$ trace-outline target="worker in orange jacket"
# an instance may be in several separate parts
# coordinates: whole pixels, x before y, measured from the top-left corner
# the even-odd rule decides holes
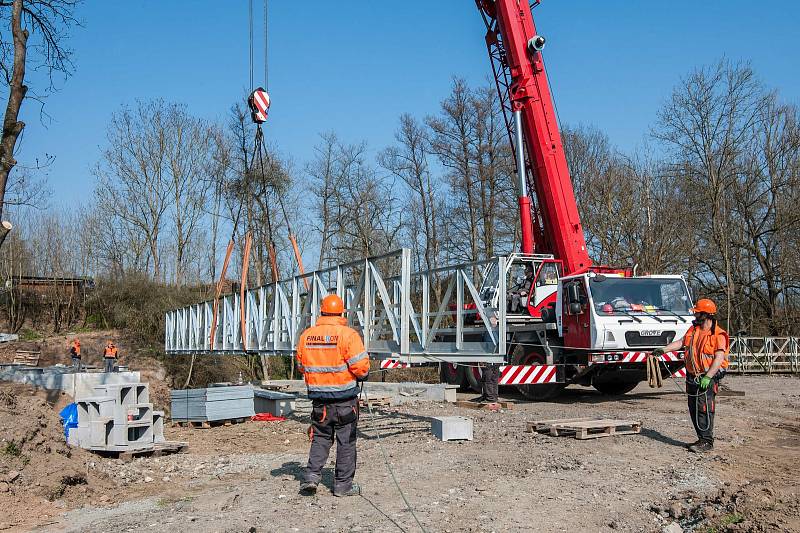
[[[699,440],[687,446],[690,451],[697,453],[713,450],[713,434],[715,411],[715,397],[718,392],[719,383],[728,367],[729,334],[717,324],[716,316],[717,306],[711,299],[700,299],[692,310],[696,317],[692,325],[683,338],[653,351],[654,356],[660,356],[667,352],[684,349],[684,359],[686,371],[686,386],[690,416]]]
[[[356,466],[356,450],[357,424],[359,416],[358,397],[358,382],[367,379],[370,367],[369,357],[359,333],[347,326],[342,299],[336,295],[328,295],[322,301],[320,317],[314,326],[307,329],[301,334],[297,348],[297,367],[303,374],[312,406],[310,434],[311,444],[305,477],[300,487],[301,494],[311,495],[315,494],[335,436],[337,444],[335,474],[332,488],[334,496],[348,496],[360,494],[360,487],[353,482]]]
[[[105,366],[105,372],[110,373],[114,371],[114,366],[117,360],[118,356],[118,350],[116,346],[112,340],[108,340],[103,353],[104,360]]]
[[[81,353],[81,346],[80,342],[78,338],[74,338],[70,345],[69,349],[72,361],[73,369],[78,372],[82,372]]]

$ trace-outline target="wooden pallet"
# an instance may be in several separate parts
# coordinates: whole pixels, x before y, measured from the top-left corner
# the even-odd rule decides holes
[[[242,418],[238,418],[221,420],[207,421],[172,421],[172,427],[187,427],[199,429],[206,429],[214,427],[225,426],[242,423],[249,421],[249,417]]]
[[[127,463],[137,457],[160,457],[164,455],[187,452],[189,448],[188,444],[185,442],[171,441],[159,443],[154,443],[153,447],[151,448],[126,452],[118,452],[117,457]]]
[[[37,351],[29,351],[17,350],[13,360],[13,364],[17,365],[30,366],[34,367],[38,366],[40,358],[41,352]]]
[[[385,397],[369,397],[368,399],[360,398],[359,403],[360,407],[390,407],[392,404],[392,398],[387,396]]]
[[[616,435],[637,434],[641,432],[641,422],[630,420],[587,418],[577,418],[573,419],[561,419],[527,422],[526,431],[531,432],[546,433],[552,436],[573,436],[579,440],[584,440]]]
[[[509,410],[513,409],[513,404],[509,402],[504,401],[500,401],[493,403],[484,403],[469,401],[456,401],[455,404],[458,407],[473,409],[486,409],[495,410],[499,408]]]

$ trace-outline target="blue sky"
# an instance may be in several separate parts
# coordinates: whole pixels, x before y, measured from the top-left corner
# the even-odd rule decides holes
[[[409,112],[420,117],[435,112],[456,74],[473,83],[482,83],[490,72],[483,39],[484,27],[472,0],[302,2],[287,0],[271,0],[269,25],[271,114],[265,130],[268,140],[301,169],[311,156],[320,132],[334,130],[347,142],[367,141],[374,153],[391,142],[399,114]],[[796,52],[800,3],[787,0],[756,3],[739,0],[714,1],[546,0],[533,11],[539,33],[547,37],[546,59],[562,123],[592,125],[606,131],[614,144],[628,151],[641,143],[659,108],[681,76],[694,67],[722,58],[749,60],[768,86],[778,89],[785,100],[800,102],[800,61]],[[22,112],[27,125],[19,161],[26,166],[45,153],[55,156],[48,178],[55,206],[88,198],[94,185],[90,169],[98,161],[110,115],[124,103],[158,97],[187,104],[191,112],[206,119],[222,119],[233,102],[246,92],[248,81],[247,0],[171,0],[85,1],[78,13],[85,26],[75,30],[71,43],[76,71],[45,104],[52,121],[42,125],[37,107],[29,102]],[[263,78],[263,28],[256,24],[256,82]],[[262,0],[254,0],[257,18],[261,17]]]

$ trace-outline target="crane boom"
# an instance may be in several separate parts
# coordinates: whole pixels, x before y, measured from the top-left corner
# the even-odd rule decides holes
[[[551,94],[541,51],[545,39],[537,34],[530,7],[526,0],[475,0],[487,26],[486,40],[512,146],[515,152],[519,179],[518,190],[523,253],[550,253],[563,262],[564,275],[583,271],[591,266]],[[535,197],[535,205],[532,205],[529,188]]]

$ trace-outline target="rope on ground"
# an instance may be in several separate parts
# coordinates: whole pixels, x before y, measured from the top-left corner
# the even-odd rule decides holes
[[[387,455],[383,446],[380,430],[376,427],[373,427],[377,439],[376,441],[381,452],[386,467],[389,472],[394,484],[402,499],[406,507],[416,522],[418,526],[423,533],[427,533],[427,531],[418,518],[401,487],[394,473]],[[360,393],[363,394],[369,412],[371,421],[375,421],[375,417],[362,381]]]

